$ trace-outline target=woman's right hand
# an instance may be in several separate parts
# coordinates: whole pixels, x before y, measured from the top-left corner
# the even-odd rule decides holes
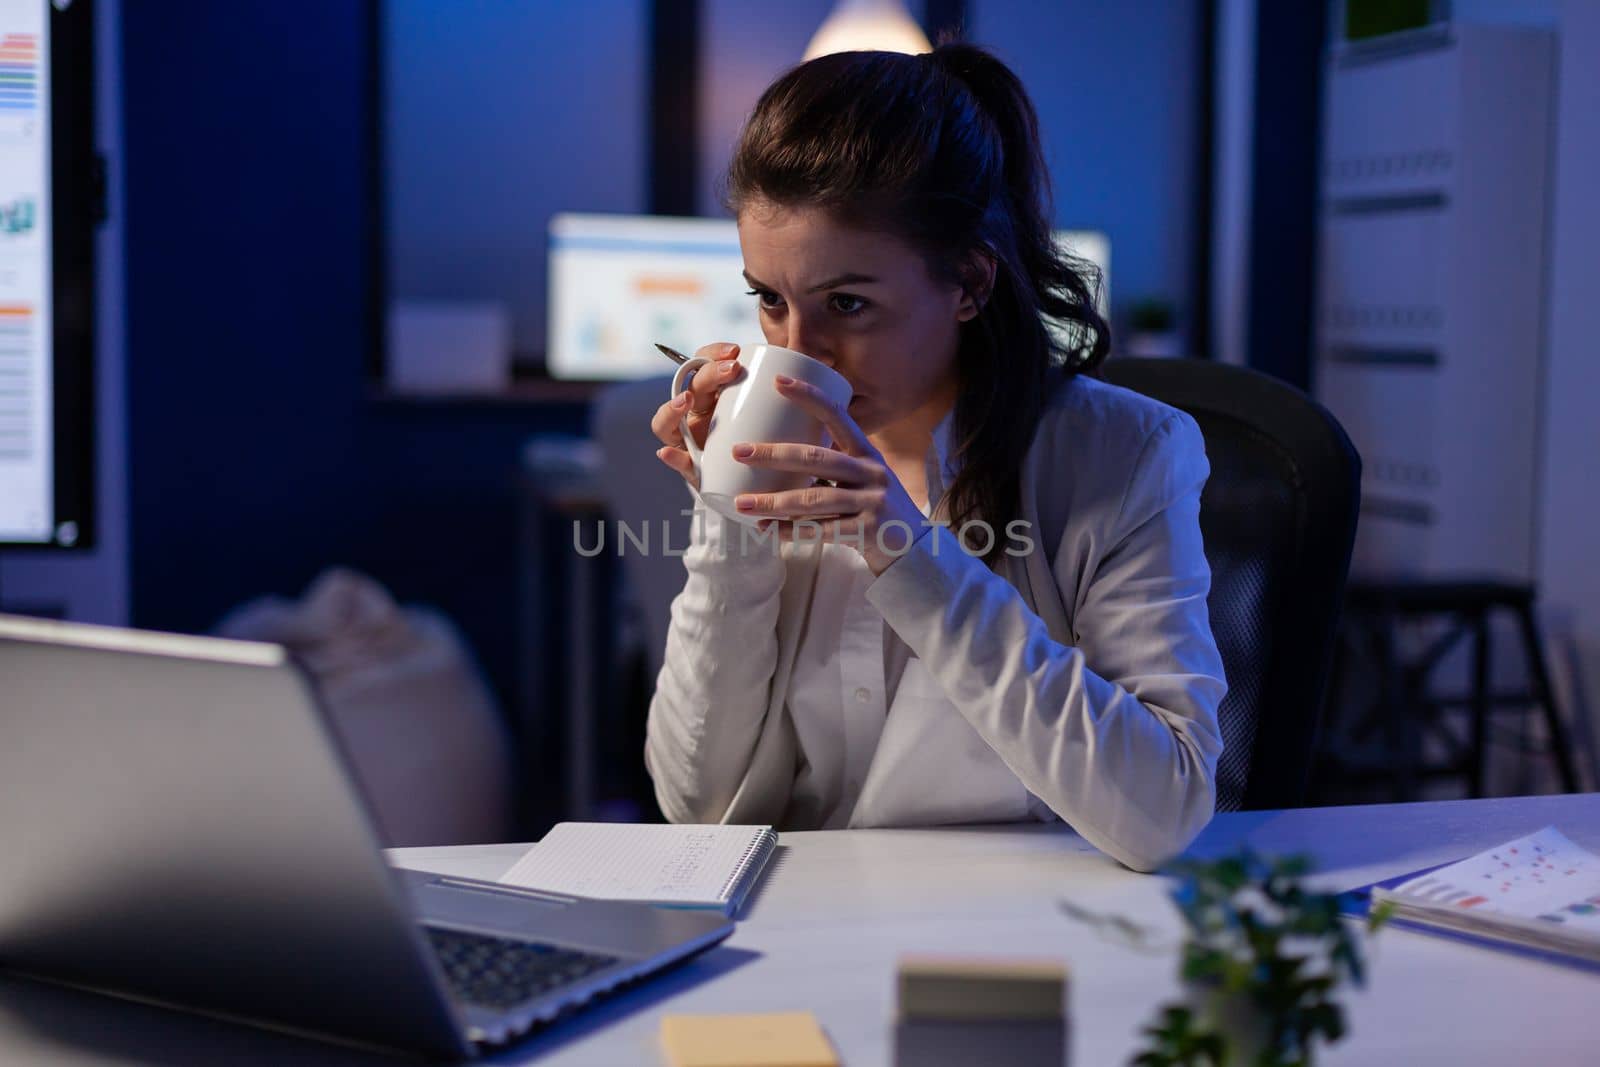
[[[684,445],[680,424],[686,413],[689,429],[697,446],[703,447],[713,409],[720,391],[738,380],[742,367],[735,361],[739,351],[738,345],[730,343],[714,343],[702,347],[694,354],[714,361],[698,368],[691,377],[685,390],[658,408],[651,420],[652,431],[665,445],[656,452],[660,460],[684,477],[688,483],[698,489],[698,480],[693,462]]]

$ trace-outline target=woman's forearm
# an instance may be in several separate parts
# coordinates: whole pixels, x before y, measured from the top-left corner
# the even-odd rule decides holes
[[[956,707],[1027,787],[1092,843],[1132,868],[1149,870],[1184,848],[1214,814],[1216,762],[1222,746],[1216,715],[1227,686],[1208,618],[1209,572],[1198,525],[1199,498],[1208,470],[1197,430],[1187,418],[1171,420],[1149,438],[1107,549],[1093,560],[1068,559],[1062,549],[1055,560],[1059,588],[1077,588],[1080,566],[1087,576],[1070,634],[1054,635],[1009,581],[963,551],[948,529],[935,529],[873,583],[867,596],[917,655]]]
[[[673,602],[665,652],[648,716],[645,758],[663,813],[674,822],[715,822],[721,819],[746,772],[768,705],[777,660],[779,597],[784,579],[784,564],[768,546],[741,535],[739,526],[700,507],[696,516],[696,534],[683,557],[687,574],[684,588]]]

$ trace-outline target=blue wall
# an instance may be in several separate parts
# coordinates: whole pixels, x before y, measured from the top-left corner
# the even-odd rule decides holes
[[[536,352],[545,348],[546,236],[549,216],[556,211],[642,212],[646,203],[646,144],[647,0],[586,0],[582,3],[487,0],[387,0],[381,5],[385,159],[391,296],[406,299],[498,300],[513,310],[513,348]]]
[[[241,601],[266,593],[297,594],[322,567],[342,562],[371,572],[404,599],[433,602],[461,623],[503,697],[509,700],[518,655],[514,635],[515,502],[512,496],[518,447],[532,432],[581,430],[578,409],[426,408],[375,402],[365,370],[371,346],[369,245],[372,208],[369,86],[374,72],[366,5],[173,0],[160,5],[128,4],[123,12],[132,621],[140,626],[200,632]]]
[[[1185,0],[1120,0],[1114,3],[1065,3],[1060,0],[969,0],[969,39],[993,48],[1021,77],[1038,110],[1054,187],[1058,225],[1107,230],[1111,241],[1111,290],[1114,312],[1141,298],[1160,297],[1185,310],[1191,284],[1196,140],[1199,117],[1199,38],[1206,5]]]
[[[700,92],[699,123],[700,213],[721,216],[718,189],[742,125],[764,89],[778,76],[800,62],[810,39],[835,5],[831,0],[793,0],[780,4],[751,3],[746,0],[701,0],[700,27],[702,46],[699,64]],[[921,15],[923,6],[914,0],[906,5],[915,17]]]
[[[393,282],[399,296],[504,298],[518,307],[517,348],[542,348],[545,223],[553,210],[639,211],[645,203],[644,105],[647,0],[609,0],[591,5],[461,3],[445,9],[427,0],[384,0],[392,102],[387,118]],[[1201,76],[1198,49],[1204,5],[1176,0],[1130,0],[1117,4],[1062,3],[1057,0],[967,0],[969,39],[992,47],[1022,76],[1038,107],[1054,182],[1058,225],[1106,230],[1112,239],[1112,304],[1118,312],[1140,298],[1161,297],[1185,308],[1191,284],[1196,142]],[[808,41],[833,7],[832,0],[700,0],[699,211],[721,215],[716,190],[743,121],[766,85],[801,58]],[[416,75],[430,56],[474,56],[470,75],[448,80]],[[549,107],[550,93],[583,106]],[[907,9],[921,17],[926,5],[912,0]]]

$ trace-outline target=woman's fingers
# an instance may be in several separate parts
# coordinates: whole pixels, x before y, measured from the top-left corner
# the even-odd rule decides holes
[[[660,461],[679,474],[692,486],[699,489],[698,475],[693,462],[686,451],[679,447],[669,447],[658,448],[656,455]]]
[[[837,449],[855,456],[872,456],[876,451],[850,416],[814,385],[780,374],[775,381],[777,390],[819,419],[828,431]]]
[[[758,524],[760,531],[782,542],[817,543],[847,543],[859,546],[863,541],[872,540],[878,542],[884,551],[893,555],[902,554],[918,538],[919,528],[893,520],[880,529],[869,532],[861,516],[852,517],[804,519],[796,520],[772,518],[764,519]]]
[[[876,498],[876,491],[816,485],[805,488],[769,493],[742,494],[736,497],[735,506],[740,513],[748,515],[781,518],[807,518],[811,519],[858,515],[870,509]]]
[[[691,397],[691,414],[698,416],[706,416],[712,408],[721,389],[736,380],[742,368],[736,361],[739,349],[736,344],[721,343],[705,346],[698,350],[697,355],[714,361],[698,368],[692,376],[688,386]]]
[[[696,350],[695,356],[712,360],[725,360],[737,358],[739,347],[736,343],[724,342],[718,342],[705,345]]]
[[[712,412],[722,389],[736,381],[742,372],[742,368],[736,361],[738,346],[730,343],[702,347],[697,354],[714,361],[698,368],[691,377],[686,390],[675,400],[679,406],[680,413],[687,416],[689,428],[697,444],[703,445],[707,434]]]
[[[681,420],[687,409],[686,393],[682,393],[658,408],[651,418],[651,429],[654,435],[666,445],[682,447]]]
[[[685,389],[658,408],[652,417],[651,428],[654,435],[666,445],[680,447],[684,444],[681,428],[682,421],[687,417],[697,444],[703,444],[710,413],[722,388],[738,378],[740,367],[735,361],[739,352],[739,346],[730,342],[703,346],[696,355],[714,361],[700,367],[690,376]]]
[[[816,478],[849,486],[863,486],[881,484],[882,469],[834,449],[818,445],[774,443],[743,443],[733,446],[734,457],[744,465],[811,475]]]

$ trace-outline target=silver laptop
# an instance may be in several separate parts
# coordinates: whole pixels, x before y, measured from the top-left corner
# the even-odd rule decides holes
[[[735,927],[722,915],[588,900],[389,868],[378,847],[372,823],[308,679],[278,646],[0,616],[0,967],[49,980],[336,1040],[453,1059],[507,1041],[618,986],[703,951],[727,937]]]

